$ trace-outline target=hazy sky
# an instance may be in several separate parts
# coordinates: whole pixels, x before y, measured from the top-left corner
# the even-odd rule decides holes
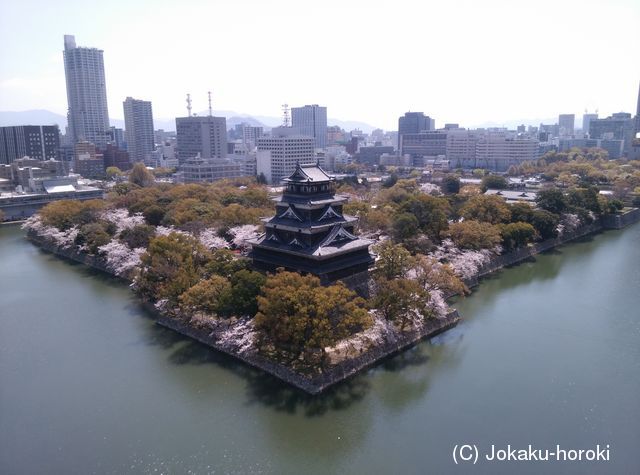
[[[165,118],[186,115],[185,94],[191,92],[195,111],[207,109],[207,90],[213,90],[214,109],[279,117],[283,102],[294,106],[315,103],[326,106],[330,117],[362,121],[387,129],[397,129],[397,117],[408,110],[425,112],[436,119],[436,125],[457,121],[463,126],[525,118],[544,118],[598,108],[602,116],[623,110],[634,113],[640,77],[640,0],[527,1],[501,0],[380,1],[182,0],[112,0],[106,1],[0,0],[0,110],[47,109],[65,115],[67,106],[62,51],[64,34],[74,34],[78,45],[104,49],[110,118],[123,118],[122,101],[128,96],[153,101],[154,117]]]

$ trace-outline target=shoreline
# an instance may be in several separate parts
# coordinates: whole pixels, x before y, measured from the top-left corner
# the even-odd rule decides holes
[[[231,327],[233,323],[224,321],[212,328],[200,328],[186,324],[183,320],[161,313],[148,302],[142,302],[143,306],[155,316],[156,324],[172,330],[240,360],[310,394],[315,395],[421,342],[455,327],[463,319],[454,308],[444,318],[429,320],[420,328],[397,333],[392,339],[386,339],[384,343],[370,347],[357,356],[349,358],[327,367],[312,375],[297,371],[289,366],[272,360],[260,354],[254,349],[242,351],[236,346],[221,338],[223,333]],[[471,288],[479,285],[481,279],[501,269],[527,260],[536,255],[583,237],[609,229],[621,229],[640,221],[640,209],[635,208],[620,216],[614,216],[617,220],[606,222],[603,218],[589,225],[583,226],[564,236],[540,242],[496,257],[480,269],[476,275],[463,281]],[[98,256],[83,254],[72,248],[61,248],[29,231],[26,238],[45,251],[98,270],[127,283],[131,282],[130,276],[116,276]]]

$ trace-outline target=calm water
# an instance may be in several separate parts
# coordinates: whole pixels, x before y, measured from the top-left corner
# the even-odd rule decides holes
[[[17,226],[0,226],[0,473],[256,473],[640,473],[640,224],[626,230],[601,234],[500,273],[456,305],[466,320],[457,328],[337,387],[324,397],[309,398],[271,378],[153,324],[124,284],[42,252],[27,242]],[[589,449],[598,444],[611,444],[610,463],[491,463],[480,460],[477,466],[455,466],[450,458],[454,444],[475,443],[483,453],[493,444],[544,448]]]

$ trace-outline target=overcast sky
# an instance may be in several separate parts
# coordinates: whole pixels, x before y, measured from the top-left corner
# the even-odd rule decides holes
[[[195,111],[207,109],[207,90],[213,90],[214,109],[279,117],[283,102],[294,106],[315,103],[328,107],[328,116],[345,120],[360,120],[389,130],[397,129],[397,118],[407,110],[422,111],[436,119],[436,126],[455,121],[466,127],[488,122],[555,117],[559,113],[581,113],[598,108],[601,116],[620,111],[634,112],[640,78],[640,0],[529,1],[503,0],[378,1],[184,0],[112,0],[106,1],[0,0],[0,110],[46,109],[65,115],[67,106],[62,51],[64,34],[74,34],[78,45],[104,49],[110,118],[123,118],[122,101],[128,96],[152,101],[155,118],[166,118],[186,115],[185,94],[191,92]]]

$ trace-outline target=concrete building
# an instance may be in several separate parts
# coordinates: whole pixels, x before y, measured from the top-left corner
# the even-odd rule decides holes
[[[10,164],[15,160],[26,156],[35,159],[42,160],[57,159],[60,146],[60,138],[58,126],[27,126],[18,126],[0,127],[0,164]]]
[[[558,122],[559,132],[559,136],[564,137],[570,137],[574,135],[575,119],[575,114],[560,114]]]
[[[179,168],[184,183],[197,183],[212,182],[227,178],[235,178],[245,176],[245,168],[242,163],[226,159],[220,159],[212,158],[208,159],[196,158],[191,158],[183,162]]]
[[[584,136],[588,136],[590,128],[590,125],[591,121],[599,119],[598,118],[598,114],[596,113],[584,113],[583,116],[582,128],[582,132]]]
[[[446,153],[448,131],[441,130],[437,131],[427,131],[419,133],[407,133],[400,135],[400,155],[410,155],[413,159],[418,159],[424,156],[430,156],[445,155]]]
[[[635,124],[635,135],[640,134],[640,83],[639,85],[636,111]]]
[[[176,152],[180,163],[199,155],[202,159],[215,158],[225,158],[227,155],[227,139],[226,118],[222,117],[206,116],[201,117],[197,116],[176,118],[177,147]]]
[[[461,168],[472,169],[477,168],[476,155],[476,146],[482,134],[481,132],[461,129],[449,130],[447,135],[446,152],[446,157],[453,168]]]
[[[593,120],[590,122],[589,137],[593,139],[616,140],[624,140],[623,151],[623,156],[630,153],[635,133],[635,122],[630,113],[616,113],[607,118]]]
[[[310,136],[315,138],[315,148],[325,148],[327,141],[327,108],[315,104],[311,105],[306,105],[302,107],[294,107],[291,109],[292,127],[299,129],[301,135]]]
[[[246,150],[249,151],[255,147],[258,139],[264,135],[263,127],[247,125],[242,127],[242,141],[244,145]]]
[[[103,51],[95,48],[76,47],[75,37],[71,35],[64,35],[64,59],[68,106],[68,125],[72,142],[87,141],[94,143],[100,149],[104,148],[108,141],[109,120],[107,102],[105,74],[103,55]]]
[[[534,139],[514,138],[505,133],[496,132],[482,135],[479,139],[476,146],[476,156],[474,168],[480,168],[500,172],[506,172],[511,165],[518,165],[525,161],[531,161],[537,158],[538,152],[538,141]]]
[[[63,162],[54,159],[46,160],[39,160],[26,157],[25,158],[17,159],[8,165],[4,164],[0,165],[0,179],[5,180],[10,184],[12,188],[19,186],[26,192],[34,192],[42,188],[35,183],[38,181],[61,177],[68,175],[68,169]]]
[[[127,149],[131,162],[144,162],[150,158],[151,152],[155,151],[154,129],[153,124],[152,105],[150,101],[138,100],[131,97],[127,97],[123,104],[125,124],[125,134],[127,145]]]
[[[116,167],[123,171],[128,170],[132,167],[129,154],[127,151],[120,149],[114,145],[108,144],[103,152],[104,166],[105,170],[109,167]]]
[[[270,136],[265,136],[258,138],[257,143],[256,161],[257,175],[264,173],[268,183],[279,185],[282,179],[290,175],[296,168],[297,164],[303,165],[315,163],[315,138],[298,134],[297,130],[284,127],[273,128]]]
[[[124,130],[120,128],[116,128],[115,126],[111,126],[109,130],[109,142],[121,150],[127,151],[127,143],[125,137]]]
[[[408,112],[399,118],[398,123],[398,150],[401,150],[401,142],[403,134],[417,134],[426,131],[435,130],[435,121],[428,116],[425,116],[423,112]]]
[[[370,146],[368,147],[360,147],[360,148],[356,157],[356,161],[370,166],[379,165],[380,163],[380,158],[382,154],[394,154],[394,146]]]

